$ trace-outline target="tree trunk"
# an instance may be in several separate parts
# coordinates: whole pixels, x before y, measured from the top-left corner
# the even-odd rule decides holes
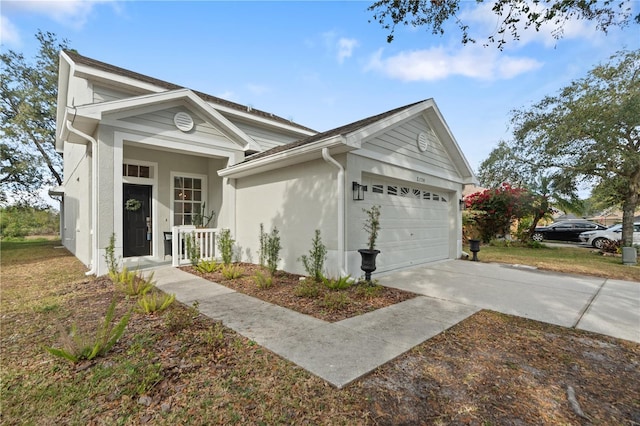
[[[622,247],[629,247],[633,246],[634,216],[639,200],[639,190],[636,185],[632,184],[628,194],[623,203],[622,237]]]

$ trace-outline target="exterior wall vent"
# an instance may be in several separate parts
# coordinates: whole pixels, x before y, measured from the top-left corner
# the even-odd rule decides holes
[[[428,148],[429,142],[426,133],[422,132],[418,134],[417,141],[417,145],[418,149],[422,152],[425,152]]]
[[[184,132],[188,132],[194,128],[194,122],[192,118],[188,113],[184,112],[177,112],[174,117],[174,123],[178,129]]]

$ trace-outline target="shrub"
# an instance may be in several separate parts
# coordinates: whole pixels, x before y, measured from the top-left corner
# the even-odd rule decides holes
[[[222,275],[227,279],[236,279],[242,276],[244,272],[241,267],[237,266],[238,265],[224,264],[221,270]]]
[[[152,291],[144,294],[138,299],[138,307],[140,311],[146,314],[149,314],[165,310],[167,308],[172,304],[175,299],[175,294],[170,295],[163,292],[156,291]]]
[[[543,243],[537,241],[531,240],[527,240],[526,243],[525,243],[528,248],[536,249],[547,248],[547,246]]]
[[[139,296],[145,294],[154,287],[153,277],[154,273],[152,271],[147,279],[140,271],[129,271],[125,265],[121,272],[117,273],[113,276],[110,277],[115,284],[117,289],[123,292],[128,296]]]
[[[532,227],[532,223],[534,218],[531,216],[527,216],[519,219],[516,232],[516,237],[519,241],[526,242],[530,239],[530,231]]]
[[[348,288],[351,286],[352,282],[350,275],[344,276],[346,277],[330,278],[322,277],[322,282],[328,289],[333,290],[343,290]]]
[[[198,265],[200,257],[200,248],[196,241],[196,237],[194,231],[190,234],[185,234],[185,248],[187,255],[190,260],[191,265],[195,267]]]
[[[310,279],[308,280],[303,280],[296,286],[294,290],[294,294],[299,297],[314,298],[318,296],[320,292],[319,284],[315,281]]]
[[[217,241],[217,247],[221,254],[222,260],[225,265],[231,264],[233,255],[233,246],[235,242],[231,237],[231,233],[229,229],[222,229]]]
[[[261,272],[260,271],[256,271],[253,277],[254,280],[258,288],[263,289],[268,289],[272,287],[273,285],[273,277],[271,276],[267,276]]]
[[[322,242],[320,234],[320,230],[316,229],[315,232],[315,236],[312,241],[312,247],[308,255],[302,255],[299,259],[302,263],[308,275],[316,281],[321,281],[323,277],[322,273],[327,255],[327,250]]]
[[[225,342],[224,329],[222,322],[218,321],[212,326],[202,335],[203,343],[215,350],[223,346]]]
[[[368,234],[368,250],[374,250],[380,227],[380,206],[374,206],[369,209],[363,209],[366,215],[366,218],[364,223],[363,228]]]
[[[264,231],[264,226],[261,222],[260,224],[260,228],[259,241],[260,246],[259,253],[259,264],[262,266],[266,266],[267,246],[267,235]]]
[[[202,273],[212,273],[218,271],[221,267],[221,266],[217,261],[213,260],[200,260],[196,267],[196,270]]]
[[[270,234],[267,237],[266,247],[267,251],[266,259],[267,263],[267,267],[272,276],[276,272],[277,268],[277,264],[280,259],[279,255],[281,250],[280,238],[278,229],[274,227]]]
[[[330,310],[335,311],[341,310],[348,306],[350,301],[346,294],[341,292],[332,292],[325,294],[325,295],[322,303],[324,307]]]
[[[59,213],[50,208],[35,207],[23,204],[16,205],[0,208],[0,235],[4,238],[13,238],[20,239],[28,235],[45,234],[57,234],[59,231]]]
[[[115,256],[115,248],[116,238],[115,233],[112,233],[109,240],[109,245],[105,249],[105,254],[104,258],[107,265],[109,277],[117,276],[116,275],[118,272],[118,262]]]
[[[356,295],[365,299],[372,299],[378,297],[385,287],[377,284],[370,285],[366,280],[361,283],[359,282],[356,288]]]
[[[127,312],[115,325],[113,322],[115,314],[116,300],[114,299],[109,306],[104,319],[99,325],[94,337],[92,338],[78,334],[75,323],[68,334],[62,330],[61,337],[62,348],[45,347],[45,349],[52,355],[66,359],[74,363],[85,359],[90,360],[96,357],[105,355],[117,342],[123,334],[131,315],[131,311]]]

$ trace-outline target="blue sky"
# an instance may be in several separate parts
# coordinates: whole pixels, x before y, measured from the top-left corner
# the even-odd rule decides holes
[[[1,1],[1,34],[2,50],[11,49],[32,57],[38,47],[34,35],[38,29],[55,33],[58,37],[68,39],[71,47],[86,56],[270,112],[322,131],[423,99],[434,98],[472,167],[476,170],[499,140],[509,138],[509,111],[528,106],[582,76],[597,63],[606,61],[617,49],[640,49],[640,27],[636,24],[622,30],[613,28],[607,36],[595,30],[592,23],[579,21],[566,23],[564,39],[554,41],[549,32],[525,32],[520,41],[508,43],[502,52],[494,46],[461,45],[459,32],[453,25],[444,36],[434,36],[424,29],[398,28],[393,43],[386,43],[387,32],[374,22],[367,8],[370,2],[356,1],[295,2],[291,1],[228,2],[72,1]],[[460,16],[474,27],[472,33],[480,40],[494,31],[496,22],[487,5],[465,2]],[[637,14],[640,2],[632,2]]]

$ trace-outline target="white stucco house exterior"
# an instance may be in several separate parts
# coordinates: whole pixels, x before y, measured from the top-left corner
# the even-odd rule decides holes
[[[60,52],[56,147],[64,156],[64,184],[51,192],[62,196],[61,238],[64,245],[87,266],[89,274],[106,274],[104,255],[112,232],[116,237],[116,254],[128,262],[144,260],[160,261],[166,258],[162,237],[176,226],[189,225],[203,203],[217,214],[209,227],[230,229],[240,260],[258,263],[260,223],[268,233],[274,226],[279,229],[282,247],[280,269],[304,274],[299,257],[309,251],[315,230],[319,229],[329,252],[326,274],[361,276],[359,248],[365,248],[367,236],[363,230],[364,208],[381,205],[381,226],[377,272],[401,269],[429,262],[461,256],[461,223],[460,202],[464,185],[476,182],[472,171],[433,99],[427,99],[321,133],[277,116],[81,56],[73,51]],[[368,187],[358,200],[353,188],[360,185]]]

